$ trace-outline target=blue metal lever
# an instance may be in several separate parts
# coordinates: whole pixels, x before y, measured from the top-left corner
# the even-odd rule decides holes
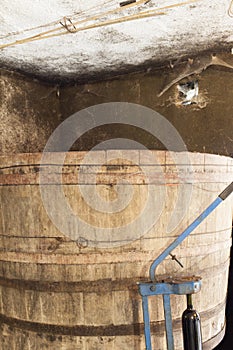
[[[155,281],[155,272],[158,265],[186,238],[209,214],[224,200],[230,195],[233,190],[233,182],[232,182],[204,211],[184,230],[163,252],[157,257],[151,265],[150,268],[150,277],[151,281]]]
[[[198,292],[200,290],[201,284],[200,280],[184,281],[177,281],[179,282],[169,281],[160,283],[156,282],[155,273],[157,266],[193,231],[213,210],[233,192],[233,182],[232,182],[188,227],[159,255],[151,265],[149,273],[151,282],[143,283],[138,283],[140,293],[142,297],[142,301],[144,322],[144,329],[146,346],[146,350],[152,350],[150,326],[150,320],[148,302],[148,297],[154,295],[163,295],[164,310],[167,344],[167,350],[174,350],[174,344],[172,326],[172,322],[170,300],[170,294],[189,294]]]

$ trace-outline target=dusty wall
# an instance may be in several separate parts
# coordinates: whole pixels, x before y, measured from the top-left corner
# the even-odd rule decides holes
[[[74,113],[86,107],[101,103],[122,101],[135,103],[152,108],[167,118],[177,130],[184,140],[189,151],[193,151],[229,155],[233,155],[233,111],[232,102],[233,80],[233,70],[225,67],[211,66],[196,77],[199,81],[199,99],[198,104],[182,106],[178,97],[178,91],[176,85],[172,87],[160,97],[156,96],[163,87],[165,83],[177,76],[178,72],[174,69],[158,70],[137,74],[125,76],[118,79],[89,84],[62,87],[52,86],[18,75],[12,74],[2,71],[0,79],[0,132],[1,136],[0,145],[0,152],[4,153],[31,152],[42,151],[49,136],[59,123]],[[74,150],[86,150],[108,138],[121,137],[132,138],[152,149],[164,149],[163,145],[151,135],[142,130],[126,126],[120,126],[114,127],[111,125],[95,129],[82,137],[74,146]],[[228,63],[233,64],[233,55],[220,55]]]
[[[3,153],[29,152],[42,151],[51,132],[59,123],[60,118],[59,105],[59,101],[56,95],[55,88],[24,77],[17,74],[13,74],[1,71],[0,80],[0,152]]]
[[[175,85],[160,97],[156,96],[164,85],[179,74],[168,68],[167,70],[150,72],[142,74],[137,74],[116,80],[78,86],[68,87],[63,89],[61,100],[61,111],[64,119],[83,108],[100,103],[122,101],[136,103],[151,108],[164,116],[170,121],[180,134],[184,140],[189,151],[195,151],[228,155],[233,154],[233,109],[232,102],[233,80],[233,70],[223,67],[217,66],[213,66],[202,72],[199,78],[199,105],[195,104],[186,106],[180,106],[177,99],[178,91]],[[148,147],[154,149],[159,149],[164,148],[158,141],[143,131],[125,127],[119,127],[115,128],[109,126],[85,135],[82,140],[78,143],[78,147],[82,149],[86,149],[106,138],[113,137],[132,137],[138,141],[143,143]],[[233,64],[233,59],[232,55],[223,55],[222,58],[226,61]]]

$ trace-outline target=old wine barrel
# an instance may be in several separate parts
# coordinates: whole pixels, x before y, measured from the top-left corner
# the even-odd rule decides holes
[[[41,185],[54,190],[59,186],[57,182],[57,156],[51,155],[50,162],[40,164],[42,154],[18,154],[0,157],[0,177],[1,205],[0,230],[0,348],[4,350],[62,350],[145,349],[141,301],[136,282],[148,279],[149,266],[156,256],[233,180],[233,160],[227,157],[206,154],[188,153],[192,166],[183,161],[182,155],[163,151],[151,151],[152,156],[157,160],[153,163],[145,151],[95,151],[95,164],[85,161],[85,152],[71,152],[66,155],[62,176],[64,197],[77,221],[68,223],[65,233],[60,229],[66,219],[65,211],[58,214],[58,224],[49,218],[49,210],[55,214],[60,201],[53,198],[46,209],[42,200],[39,183],[41,173],[45,174],[48,169],[48,182]],[[202,277],[202,291],[193,297],[193,301],[201,316],[204,349],[213,349],[223,337],[225,326],[225,308],[231,240],[232,212],[232,195],[214,211],[174,252],[184,266],[183,270],[174,260],[168,258],[158,269],[159,275],[197,275]],[[152,340],[158,350],[166,349],[162,299],[155,297],[150,300],[152,327]],[[171,297],[176,350],[182,349],[181,315],[185,307],[185,296]],[[116,206],[118,195],[123,202]]]

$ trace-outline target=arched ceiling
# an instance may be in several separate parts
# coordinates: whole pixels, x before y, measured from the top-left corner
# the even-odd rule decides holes
[[[8,1],[0,0],[1,4],[0,57],[0,63],[2,67],[18,70],[49,80],[71,80],[81,81],[86,78],[99,77],[138,69],[139,67],[152,65],[209,49],[231,45],[233,38],[232,30],[233,26],[233,18],[229,15],[230,0],[154,0],[146,1],[138,0],[128,6],[120,6],[121,1],[111,0],[47,0],[14,0]]]

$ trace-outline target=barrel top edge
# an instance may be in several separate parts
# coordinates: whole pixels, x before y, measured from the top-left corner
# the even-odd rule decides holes
[[[102,162],[108,162],[114,159],[119,158],[128,159],[134,161],[135,163],[144,165],[156,163],[160,165],[164,164],[165,165],[170,164],[185,165],[190,164],[194,166],[199,165],[224,165],[233,166],[233,158],[223,155],[194,152],[180,152],[157,150],[118,150],[106,150],[80,151],[62,152],[30,153],[2,154],[0,152],[0,167],[4,166],[40,164],[44,162],[49,162],[53,163],[57,161],[65,159],[64,164],[93,164],[93,154],[95,160]]]

